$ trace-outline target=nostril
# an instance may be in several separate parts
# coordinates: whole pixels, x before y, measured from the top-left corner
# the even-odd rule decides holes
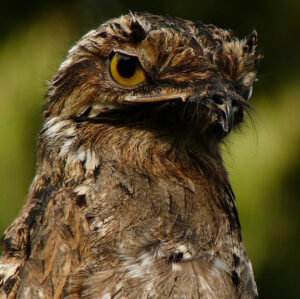
[[[212,96],[212,100],[218,105],[223,105],[224,104],[224,100],[219,96],[215,94]]]

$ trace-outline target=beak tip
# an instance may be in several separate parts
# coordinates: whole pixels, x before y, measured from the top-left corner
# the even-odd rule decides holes
[[[224,133],[229,134],[232,128],[230,124],[229,125],[225,119],[224,119],[219,122],[222,129]]]

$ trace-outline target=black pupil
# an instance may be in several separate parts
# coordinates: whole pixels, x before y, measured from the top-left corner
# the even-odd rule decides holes
[[[121,56],[117,64],[117,68],[119,75],[125,78],[129,78],[133,76],[136,70],[137,62],[137,58],[133,57],[123,56]]]

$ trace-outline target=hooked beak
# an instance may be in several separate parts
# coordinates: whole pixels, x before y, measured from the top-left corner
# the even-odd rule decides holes
[[[224,133],[229,134],[232,129],[234,125],[234,120],[235,114],[239,109],[239,107],[236,101],[231,99],[227,97],[220,96],[216,94],[215,93],[212,97],[206,98],[202,98],[197,95],[190,96],[188,100],[192,102],[201,102],[207,106],[213,107],[216,112],[218,124],[220,125]]]
[[[229,133],[232,129],[234,124],[234,114],[238,109],[238,107],[237,106],[233,106],[232,101],[229,99],[221,99],[222,102],[218,104],[216,104],[219,110],[218,115],[218,121],[222,128],[225,133]]]

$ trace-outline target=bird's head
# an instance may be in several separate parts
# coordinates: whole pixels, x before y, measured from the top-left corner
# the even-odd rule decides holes
[[[139,13],[127,15],[111,20],[85,35],[69,52],[68,56],[51,82],[48,95],[49,99],[45,107],[45,119],[61,116],[81,122],[120,122],[124,125],[131,123],[141,126],[163,126],[175,131],[195,130],[202,135],[212,132],[217,136],[224,137],[237,125],[242,122],[245,111],[249,106],[248,102],[256,77],[257,66],[262,57],[256,50],[257,35],[254,31],[247,39],[239,40],[229,31],[220,29],[212,25],[205,25],[175,18],[168,18]]]

